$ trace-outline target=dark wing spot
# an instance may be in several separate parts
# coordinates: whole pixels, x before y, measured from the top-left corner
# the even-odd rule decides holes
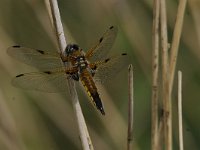
[[[12,47],[14,48],[20,48],[22,46],[16,45],[14,46]]]
[[[113,26],[112,26],[108,29],[113,29],[115,27]]]
[[[38,50],[36,51],[42,54],[46,53],[45,52],[41,50]]]
[[[120,55],[127,55],[127,53],[123,53]]]
[[[52,74],[52,72],[50,71],[45,71],[44,73],[48,74]]]
[[[110,58],[106,59],[105,60],[106,64],[110,59]]]
[[[25,76],[23,75],[25,74],[20,74],[15,77],[18,77]]]
[[[103,39],[103,37],[101,37],[99,41],[99,43],[101,43]]]

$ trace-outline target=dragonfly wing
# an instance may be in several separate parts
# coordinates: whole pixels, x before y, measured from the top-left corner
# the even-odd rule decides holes
[[[108,58],[103,61],[101,62],[103,63],[99,63],[99,67],[97,64],[97,68],[95,72],[94,79],[96,81],[101,83],[105,83],[104,82],[109,80],[114,77],[123,69],[127,66],[129,61],[128,60],[127,54],[125,53],[122,54],[118,56]]]
[[[58,68],[62,66],[60,56],[58,53],[52,53],[45,51],[36,49],[28,48],[20,46],[12,46],[7,49],[8,56],[9,55],[14,58],[24,63],[35,67],[42,70],[47,70],[55,68]]]
[[[117,32],[117,27],[111,26],[103,35],[100,39],[99,38],[98,44],[87,51],[86,56],[86,57],[89,61],[93,62],[97,60],[102,60],[100,59],[105,58],[109,51],[111,49],[114,42],[116,38]]]
[[[34,90],[46,92],[52,93],[57,92],[63,92],[67,90],[67,81],[68,75],[61,69],[59,70],[58,70],[39,72],[27,73],[18,75],[12,80],[12,84],[16,87],[28,90]]]

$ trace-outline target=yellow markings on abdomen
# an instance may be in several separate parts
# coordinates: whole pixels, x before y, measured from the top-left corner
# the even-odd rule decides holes
[[[92,98],[92,94],[91,91],[94,90],[93,91],[97,88],[93,89],[92,88],[94,87],[91,85],[91,81],[88,80],[91,80],[87,77],[85,77],[83,81],[83,77],[81,80],[82,84],[85,89],[87,93],[90,98],[93,105],[96,106],[96,104],[93,97]],[[88,82],[87,84],[85,83]]]
[[[82,84],[84,87],[89,97],[93,100],[93,97],[92,97],[91,93],[83,80],[81,80]]]
[[[90,99],[93,104],[97,109],[97,110],[101,112],[102,115],[105,115],[105,113],[102,102],[98,93],[96,86],[90,73],[85,69],[86,70],[83,70],[81,74],[80,79],[87,93],[90,98]]]
[[[91,93],[88,88],[85,84],[83,80],[82,83],[84,87],[86,90],[86,91],[91,98]]]

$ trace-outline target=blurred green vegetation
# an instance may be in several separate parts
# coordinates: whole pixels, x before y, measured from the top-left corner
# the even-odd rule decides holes
[[[10,46],[18,44],[29,47],[48,50],[56,51],[57,45],[44,1],[38,0],[0,0],[0,84],[0,149],[5,150],[62,150],[66,149],[75,150],[81,149],[81,144],[79,138],[76,122],[72,107],[71,102],[67,95],[61,94],[51,94],[38,92],[26,91],[12,87],[10,82],[13,77],[20,73],[32,71],[34,68],[20,63],[6,55],[6,49]],[[134,149],[150,150],[151,116],[151,78],[152,26],[152,1],[148,0],[128,0],[124,1],[116,0],[102,0],[94,1],[90,0],[86,1],[77,0],[71,1],[59,0],[58,2],[67,40],[69,43],[73,42],[77,43],[85,50],[91,47],[105,31],[109,26],[114,25],[119,27],[118,37],[110,53],[116,53],[127,52],[131,59],[134,69],[135,108],[134,113]],[[183,111],[184,143],[185,149],[191,149],[196,150],[200,149],[200,121],[199,117],[200,111],[200,47],[200,1],[194,0],[190,0],[188,4],[186,11],[178,59],[177,69],[182,70],[183,74]],[[127,88],[127,68],[124,68],[121,72],[106,85],[100,88],[106,112],[106,117],[101,116],[93,107],[84,93],[77,84],[79,97],[95,150],[108,150],[112,149],[119,150],[126,148],[127,118],[128,93]],[[167,7],[169,42],[171,41],[178,2],[179,1],[167,0]],[[173,123],[174,149],[178,149],[177,110],[177,100],[176,87],[177,81],[175,81],[173,97]]]

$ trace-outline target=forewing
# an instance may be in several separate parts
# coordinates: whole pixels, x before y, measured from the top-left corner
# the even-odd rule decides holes
[[[28,90],[33,90],[47,92],[51,93],[58,92],[62,92],[67,91],[67,77],[68,77],[62,69],[58,69],[56,70],[40,72],[27,73],[18,75],[12,80],[12,84],[16,87]]]
[[[114,42],[116,38],[117,32],[117,27],[111,26],[103,35],[99,40],[97,44],[93,47],[87,51],[86,56],[86,57],[89,61],[93,62],[97,60],[102,60],[100,59],[105,58],[109,51],[111,49]]]
[[[12,46],[7,49],[8,56],[9,55],[14,58],[24,63],[35,67],[42,70],[47,70],[55,68],[58,68],[62,66],[60,56],[58,53],[52,53],[45,51],[36,49],[28,48],[20,46]]]
[[[97,68],[96,72],[94,76],[95,81],[102,83],[104,83],[104,82],[109,80],[114,77],[123,69],[127,67],[128,63],[129,62],[128,57],[126,53],[123,53],[123,54],[113,57],[112,57],[105,59],[103,63],[100,63],[100,64]]]

